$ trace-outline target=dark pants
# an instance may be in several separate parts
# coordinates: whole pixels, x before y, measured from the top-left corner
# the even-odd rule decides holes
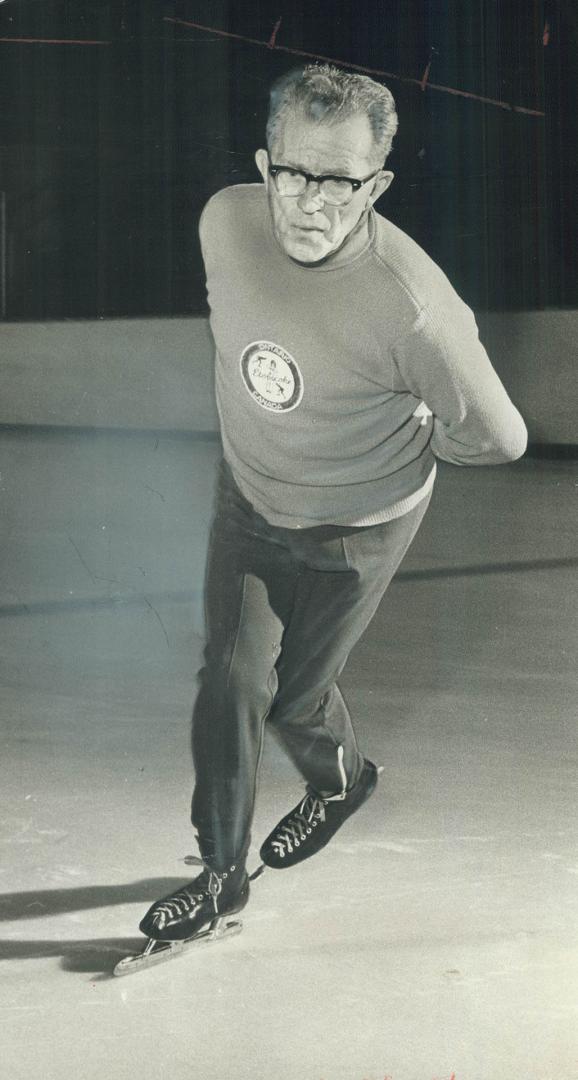
[[[217,510],[210,541],[206,587],[207,648],[193,720],[193,755],[196,777],[191,816],[203,858],[217,871],[242,862],[247,854],[266,720],[309,785],[319,794],[328,795],[343,791],[344,772],[348,789],[357,781],[363,763],[345,702],[336,683],[351,650],[367,626],[413,538],[426,511],[429,497],[400,519],[369,527],[322,526],[304,529],[289,529],[272,526],[242,497],[225,462],[220,473]]]

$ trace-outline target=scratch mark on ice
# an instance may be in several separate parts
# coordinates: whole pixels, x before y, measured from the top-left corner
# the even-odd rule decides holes
[[[168,635],[165,626],[161,617],[159,613],[145,595],[144,600],[148,607],[152,610],[160,625],[162,629],[166,642],[168,648],[170,648],[170,643]]]
[[[78,547],[75,543],[70,535],[68,535],[69,541],[73,547],[80,561],[94,583],[96,582],[96,579],[92,572],[90,568],[84,559]]]

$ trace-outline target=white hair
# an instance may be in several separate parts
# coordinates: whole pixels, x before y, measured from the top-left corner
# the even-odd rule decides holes
[[[358,114],[367,116],[374,139],[376,163],[383,164],[389,153],[398,124],[394,98],[386,87],[367,76],[344,71],[328,64],[312,64],[292,71],[278,79],[273,85],[270,92],[270,108],[267,126],[267,143],[270,150],[277,140],[280,129],[288,117],[300,116],[313,121],[333,124]]]

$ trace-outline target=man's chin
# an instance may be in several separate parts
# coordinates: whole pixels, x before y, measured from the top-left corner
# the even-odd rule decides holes
[[[306,264],[314,264],[324,261],[327,257],[333,253],[337,246],[332,244],[321,238],[321,234],[315,234],[319,239],[308,238],[304,239],[292,237],[279,237],[279,243],[286,254],[296,261]]]

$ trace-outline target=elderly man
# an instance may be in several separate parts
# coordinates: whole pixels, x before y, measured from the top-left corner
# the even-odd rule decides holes
[[[192,816],[205,869],[195,880],[151,907],[140,928],[155,941],[190,939],[217,917],[241,910],[250,895],[246,864],[265,724],[273,729],[306,782],[306,793],[261,845],[263,863],[283,869],[316,853],[375,789],[378,769],[360,753],[347,707],[336,683],[351,650],[367,626],[425,515],[435,478],[435,457],[457,465],[495,464],[516,459],[525,451],[526,431],[479,342],[474,318],[444,275],[417,244],[372,208],[394,179],[384,166],[398,123],[390,91],[369,78],[313,64],[282,78],[272,89],[266,145],[255,157],[263,182],[221,190],[205,207],[200,230],[216,354],[216,388],[224,449],[216,516],[211,537],[206,592],[208,645],[193,722],[193,753],[196,775]]]

